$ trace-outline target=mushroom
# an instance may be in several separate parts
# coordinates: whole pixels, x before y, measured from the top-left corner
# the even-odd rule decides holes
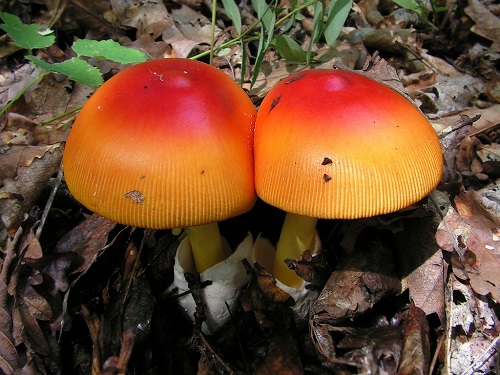
[[[186,59],[173,58],[153,60],[127,68],[110,79],[92,95],[80,112],[69,134],[63,158],[65,180],[73,196],[90,210],[118,223],[139,227],[157,229],[188,227],[188,235],[197,271],[202,272],[225,258],[217,222],[243,213],[251,209],[256,199],[253,172],[253,135],[256,110],[245,92],[228,76],[210,65]]]
[[[276,279],[293,288],[298,288],[304,283],[284,262],[285,258],[299,259],[304,250],[315,248],[315,228],[318,218],[333,219],[351,219],[375,216],[400,210],[422,199],[439,183],[442,172],[442,153],[437,135],[423,114],[407,99],[387,86],[354,72],[328,69],[319,69],[295,73],[278,83],[265,97],[258,111],[254,141],[256,190],[259,197],[266,202],[287,212],[277,247],[272,271]]]

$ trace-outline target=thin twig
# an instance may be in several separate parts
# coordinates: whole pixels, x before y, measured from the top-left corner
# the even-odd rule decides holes
[[[491,357],[492,353],[488,355],[487,355],[490,351],[492,349],[496,346],[500,340],[500,337],[496,337],[490,345],[483,352],[469,367],[465,369],[462,375],[466,375],[470,373],[472,374],[475,373],[475,367],[478,366],[480,367],[487,359]]]
[[[51,207],[56,195],[59,186],[62,180],[63,176],[63,172],[62,163],[61,164],[58,173],[56,177],[55,183],[53,187],[50,195],[45,206],[41,219],[36,231],[35,236],[37,240],[39,240],[46,220],[48,216]]]

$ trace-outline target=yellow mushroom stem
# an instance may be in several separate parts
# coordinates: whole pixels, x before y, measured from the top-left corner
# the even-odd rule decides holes
[[[190,227],[188,229],[188,235],[190,242],[194,261],[197,271],[200,273],[225,259],[225,257],[222,246],[222,242],[217,221],[203,225]]]
[[[273,276],[284,284],[293,288],[298,288],[302,285],[303,281],[295,272],[289,269],[284,261],[287,259],[299,259],[302,253],[306,250],[314,251],[315,231],[317,218],[287,213],[277,245],[274,261]]]

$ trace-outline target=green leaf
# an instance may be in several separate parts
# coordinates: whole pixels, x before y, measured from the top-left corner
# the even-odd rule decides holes
[[[259,40],[257,53],[254,65],[254,69],[252,75],[251,83],[250,88],[251,86],[252,88],[255,83],[261,68],[262,63],[265,51],[265,42],[264,35],[265,37],[264,27],[265,26],[261,25],[261,29],[259,35]]]
[[[419,17],[431,27],[436,29],[436,26],[432,24],[428,18],[427,13],[428,13],[428,9],[420,5],[417,1],[413,0],[394,0],[394,4],[395,3],[400,6],[407,10],[415,12]]]
[[[274,36],[274,30],[276,23],[276,16],[270,5],[267,4],[265,0],[252,0],[252,4],[258,15],[260,22],[260,26],[258,50],[256,55],[251,82],[251,88],[254,84],[260,71],[265,53],[269,48]]]
[[[72,49],[80,56],[84,56],[104,59],[123,64],[139,63],[147,60],[146,54],[136,49],[125,47],[112,40],[106,40],[100,41],[84,39],[81,39],[74,42]]]
[[[434,7],[433,10],[434,13],[439,13],[447,11],[449,9],[446,7]]]
[[[271,5],[266,3],[266,0],[252,0],[252,5],[257,14],[259,19],[264,26],[267,32],[268,32],[274,29],[274,25],[276,21],[276,17],[274,12],[271,8]]]
[[[346,21],[350,11],[352,7],[353,0],[337,0],[331,2],[330,7],[329,13],[326,21],[325,36],[326,41],[329,46],[333,46],[335,42],[340,34],[342,28]]]
[[[73,58],[60,63],[51,64],[39,59],[34,56],[27,56],[26,58],[31,61],[36,65],[44,69],[49,71],[66,75],[69,79],[91,86],[100,86],[103,82],[102,74],[98,69],[87,62],[76,57]]]
[[[404,9],[416,12],[420,9],[421,9],[421,6],[414,0],[394,0],[394,3],[404,8]]]
[[[51,46],[55,41],[55,37],[52,30],[47,29],[40,32],[41,26],[37,24],[24,25],[17,16],[4,12],[0,12],[0,18],[3,20],[4,24],[0,25],[0,28],[10,35],[13,40],[15,45],[25,49],[44,48]]]
[[[235,27],[238,34],[239,35],[241,34],[241,30],[242,26],[241,17],[239,9],[234,0],[222,0],[222,3],[225,11],[227,15],[232,22]]]
[[[427,14],[428,10],[424,7],[420,5],[417,1],[413,0],[394,0],[394,4],[395,3],[400,6],[407,10],[415,12],[415,13],[421,17],[424,21],[429,22],[428,19]]]
[[[217,56],[220,57],[224,56],[230,53],[231,52],[231,48],[227,47],[222,49],[221,49],[217,51]]]
[[[286,24],[285,25],[281,27],[281,32],[287,32],[294,26],[297,21],[300,22],[302,21],[295,15],[291,17],[290,17]],[[301,16],[300,14],[299,16]]]
[[[278,53],[288,62],[307,62],[307,52],[302,50],[299,44],[295,40],[288,36],[285,35],[276,37],[275,42],[275,47]]]

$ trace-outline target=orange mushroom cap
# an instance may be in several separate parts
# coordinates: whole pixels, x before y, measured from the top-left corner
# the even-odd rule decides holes
[[[258,111],[254,141],[255,157],[255,174],[257,194],[267,203],[292,213],[319,218],[343,218],[348,219],[373,216],[399,210],[412,204],[426,196],[440,181],[442,170],[442,153],[437,135],[423,114],[404,97],[385,85],[355,73],[347,71],[322,69],[295,73],[276,85],[265,97]]]
[[[117,74],[96,91],[81,110],[68,137],[63,159],[65,177],[68,187],[77,200],[89,209],[111,220],[124,224],[155,229],[193,226],[225,219],[248,211],[255,202],[253,167],[253,135],[256,112],[255,107],[244,91],[227,75],[213,67],[203,63],[186,59],[159,59],[132,66]]]

